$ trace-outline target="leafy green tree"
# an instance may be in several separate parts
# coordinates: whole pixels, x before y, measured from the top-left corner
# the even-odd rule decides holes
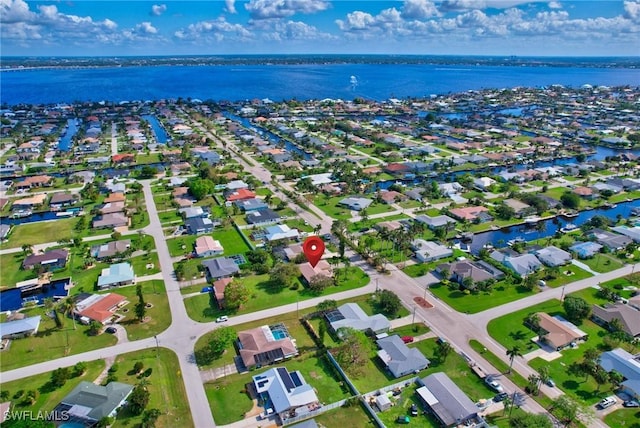
[[[371,341],[366,336],[363,332],[350,328],[345,327],[338,330],[338,335],[342,338],[342,342],[334,351],[334,356],[336,360],[345,370],[348,373],[355,378],[362,376],[366,372],[364,371],[372,349]]]
[[[138,361],[134,364],[133,368],[133,372],[136,373],[136,374],[141,372],[144,367],[144,363],[142,361]]]
[[[51,379],[50,381],[53,386],[57,388],[62,387],[70,377],[70,370],[66,367],[61,367],[63,368],[58,368],[52,371],[51,375]]]
[[[87,367],[87,365],[84,361],[80,361],[73,366],[73,376],[76,377],[82,376],[86,371]]]
[[[154,408],[154,409],[145,410],[143,414],[141,424],[141,428],[154,428],[158,419],[161,415],[160,410]]]
[[[282,263],[278,263],[272,270],[270,274],[270,281],[275,284],[283,288],[292,286],[296,278],[300,275],[300,271],[298,267],[294,264]]]
[[[198,177],[190,178],[186,183],[189,189],[189,193],[198,200],[201,200],[213,192],[215,185],[211,180],[207,179],[203,179]]]
[[[574,209],[578,209],[580,205],[580,196],[572,192],[568,191],[564,193],[563,193],[560,198],[561,203],[567,208]]]
[[[514,209],[506,204],[502,203],[503,204],[498,204],[495,209],[496,217],[503,220],[508,220],[514,217],[516,213]]]
[[[563,302],[563,307],[566,314],[569,320],[576,323],[580,323],[584,319],[588,318],[591,312],[591,308],[590,304],[583,299],[579,297],[571,296],[566,296]]]
[[[323,292],[327,288],[333,285],[333,279],[321,274],[317,274],[310,278],[308,285],[309,289],[315,293],[319,294]]]
[[[209,342],[209,348],[216,358],[223,354],[226,349],[231,345],[237,336],[235,330],[231,327],[225,327],[216,328],[212,333]]]
[[[102,328],[102,324],[94,320],[92,320],[89,325],[89,334],[93,336],[98,335],[100,332]]]
[[[453,349],[450,343],[446,341],[440,341],[437,347],[434,351],[435,356],[439,361],[443,363],[446,362],[447,357],[448,357],[453,350]]]
[[[397,313],[400,309],[402,305],[400,299],[396,294],[389,290],[382,290],[377,293],[378,304],[382,312],[389,317],[395,317]]]
[[[321,312],[325,312],[336,309],[337,307],[337,301],[329,299],[325,300],[324,300],[317,305],[316,307],[317,311]]]
[[[561,422],[567,426],[573,421],[577,419],[579,408],[578,404],[574,400],[570,398],[566,395],[561,395],[554,400],[551,408],[552,412]]]
[[[248,301],[249,297],[249,290],[247,286],[242,282],[236,279],[235,279],[225,287],[224,294],[224,304],[226,308],[233,310],[239,309],[242,305]]]
[[[140,415],[144,410],[148,404],[149,400],[150,394],[146,387],[139,384],[135,386],[128,399],[128,406],[130,411],[135,415]]]

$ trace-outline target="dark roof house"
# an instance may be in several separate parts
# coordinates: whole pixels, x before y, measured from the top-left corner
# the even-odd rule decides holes
[[[377,340],[377,344],[380,349],[377,353],[379,357],[395,378],[401,377],[427,368],[430,362],[417,348],[409,348],[398,335],[393,335]]]

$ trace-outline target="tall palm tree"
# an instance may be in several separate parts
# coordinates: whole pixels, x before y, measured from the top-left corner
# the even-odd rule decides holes
[[[60,306],[64,314],[72,318],[74,330],[77,329],[76,325],[75,312],[77,308],[77,304],[75,299],[70,296],[61,301]]]
[[[509,370],[508,373],[511,373],[513,363],[516,357],[520,357],[523,355],[522,354],[518,345],[514,345],[512,348],[507,350],[506,353],[510,360]]]

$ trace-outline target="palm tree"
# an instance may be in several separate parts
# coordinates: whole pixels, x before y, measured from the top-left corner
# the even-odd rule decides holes
[[[62,308],[64,314],[71,317],[72,318],[74,330],[78,329],[77,328],[76,325],[75,312],[77,308],[77,304],[75,299],[69,296],[61,302],[61,310]]]
[[[511,373],[513,363],[516,357],[520,357],[523,355],[522,354],[518,345],[514,345],[512,348],[507,350],[506,353],[510,360],[509,370],[508,373]]]

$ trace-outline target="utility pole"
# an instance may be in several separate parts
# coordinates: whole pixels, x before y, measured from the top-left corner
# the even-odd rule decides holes
[[[413,325],[415,321],[416,307],[414,303],[413,308],[413,314],[412,319],[412,323]]]
[[[158,359],[159,355],[159,342],[157,336],[158,335],[154,335],[154,338],[156,342],[156,356]]]
[[[564,298],[565,291],[566,285],[562,287],[562,291],[560,301],[563,302]]]

